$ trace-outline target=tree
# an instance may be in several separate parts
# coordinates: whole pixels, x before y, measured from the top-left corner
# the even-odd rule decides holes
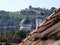
[[[32,9],[32,6],[30,4],[29,9]]]
[[[55,9],[55,7],[51,7],[51,10],[54,11]]]
[[[25,38],[29,33],[31,31],[22,30],[18,30],[15,32],[15,36],[16,36],[19,37],[17,36]]]

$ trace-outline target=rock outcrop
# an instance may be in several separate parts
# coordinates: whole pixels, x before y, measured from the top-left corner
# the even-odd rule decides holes
[[[60,8],[58,9],[57,9],[48,17],[37,27],[38,28],[34,30],[28,35],[30,36],[28,36],[23,40],[22,41],[19,45],[60,45]]]

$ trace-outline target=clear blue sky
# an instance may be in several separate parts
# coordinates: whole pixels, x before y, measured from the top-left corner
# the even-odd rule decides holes
[[[60,0],[0,0],[0,10],[11,11],[20,11],[22,9],[28,8],[29,5],[33,5],[31,6],[36,7],[46,8],[57,7],[57,8],[60,7]]]

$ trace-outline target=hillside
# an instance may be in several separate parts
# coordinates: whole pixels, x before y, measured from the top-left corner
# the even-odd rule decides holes
[[[9,30],[19,30],[19,25],[21,20],[26,17],[28,16],[35,25],[33,25],[33,28],[35,28],[36,22],[35,21],[36,17],[35,16],[42,11],[45,12],[44,15],[45,17],[49,15],[54,11],[55,7],[53,7],[50,9],[41,8],[37,7],[37,8],[30,6],[28,7],[30,8],[26,8],[20,11],[13,12],[9,12],[2,10],[0,12],[0,24],[1,28],[0,26],[0,31],[4,32],[2,31],[6,30],[4,31]],[[12,28],[9,28],[10,27]]]
[[[30,5],[29,8],[24,9],[20,11],[16,11],[16,12],[8,12],[8,11],[0,10],[0,42],[5,42],[8,41],[9,42],[11,41],[11,42],[17,42],[18,43],[18,42],[21,42],[23,38],[25,38],[29,34],[30,31],[24,31],[22,30],[22,31],[19,30],[20,29],[20,22],[24,18],[28,16],[31,20],[34,25],[33,25],[33,30],[35,28],[36,25],[36,18],[35,17],[37,14],[40,13],[41,11],[46,12],[44,13],[45,18],[47,16],[53,12],[55,8],[53,7],[51,9],[45,9],[45,8],[35,8],[35,7],[31,7]],[[14,40],[17,39],[17,41],[14,41]],[[15,37],[13,38],[13,37]],[[14,38],[16,38],[14,39]],[[23,32],[23,33],[22,33]],[[22,38],[22,39],[21,39]]]
[[[10,12],[10,16],[12,17],[13,16],[15,18],[23,18],[27,16],[32,19],[36,18],[35,17],[35,15],[36,15],[42,11],[43,12],[45,12],[45,16],[47,16],[51,14],[55,8],[55,7],[50,8],[52,9],[41,8],[37,7],[37,8],[30,6],[28,7],[30,8],[26,8],[20,11],[14,12]]]

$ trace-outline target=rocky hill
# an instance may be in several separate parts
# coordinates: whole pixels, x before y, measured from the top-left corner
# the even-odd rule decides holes
[[[55,11],[48,17],[36,28],[38,29],[33,30],[29,35],[28,37],[27,37],[23,40],[22,41],[19,45],[60,45],[60,7],[59,9],[55,9]]]

